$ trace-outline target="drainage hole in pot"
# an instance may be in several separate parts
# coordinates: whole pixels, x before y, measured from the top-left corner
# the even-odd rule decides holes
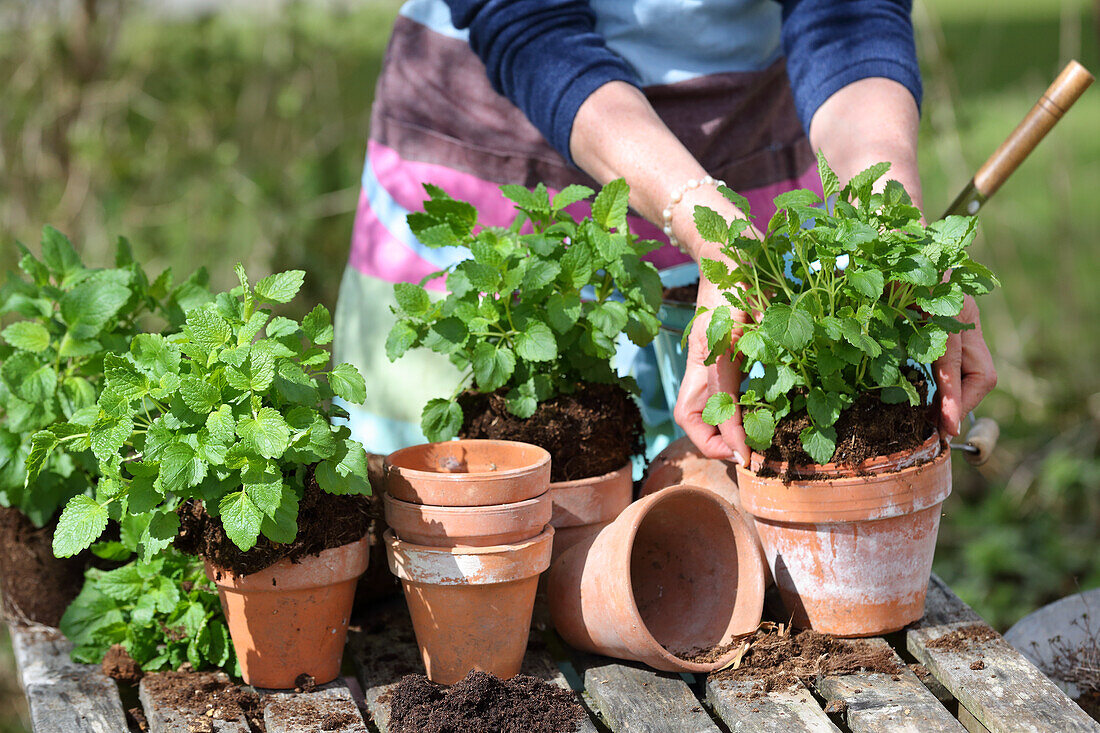
[[[631,578],[635,601],[643,622],[658,643],[677,656],[701,661],[732,642],[738,577],[737,547],[733,530],[726,515],[714,501],[702,496],[691,494],[671,497],[655,505],[644,518],[637,532],[631,554]]]

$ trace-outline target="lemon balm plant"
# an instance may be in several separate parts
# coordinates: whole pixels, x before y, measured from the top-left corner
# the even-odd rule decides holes
[[[102,477],[93,496],[81,494],[68,500],[53,541],[56,555],[68,556],[93,544],[113,516],[138,537],[146,561],[170,543],[181,525],[176,509],[186,499],[198,500],[240,550],[250,550],[261,535],[276,543],[292,543],[297,533],[298,503],[310,479],[330,495],[369,493],[365,452],[345,428],[329,421],[344,412],[329,403],[334,394],[354,403],[364,400],[365,381],[354,367],[344,363],[328,369],[333,331],[328,311],[320,304],[300,322],[272,314],[270,305],[291,301],[303,282],[302,271],[288,271],[264,278],[252,289],[241,265],[236,268],[241,285],[188,312],[181,330],[168,335],[142,334],[133,338],[128,350],[103,356],[105,387],[95,403],[34,436],[27,464],[29,481],[33,481],[53,450],[63,444],[67,453],[92,452]]]
[[[720,392],[709,397],[703,418],[716,426],[731,418],[739,404],[749,445],[760,452],[770,447],[779,420],[805,412],[810,422],[800,433],[802,448],[819,465],[832,459],[837,444],[836,421],[861,393],[876,394],[883,403],[920,405],[920,394],[907,373],[907,363],[930,364],[944,354],[949,335],[974,326],[957,321],[966,297],[987,293],[998,284],[991,271],[969,257],[967,249],[976,235],[974,218],[951,216],[926,226],[902,185],[892,179],[876,194],[874,183],[888,171],[889,163],[879,163],[853,177],[843,188],[821,154],[818,166],[828,204],[810,190],[794,190],[775,198],[776,211],[761,240],[743,235],[751,223],[745,219],[728,222],[707,207],[695,207],[695,221],[701,237],[718,244],[730,263],[704,259],[701,273],[721,289],[729,304],[714,309],[707,327],[708,364],[734,348],[743,358],[744,371],[761,364],[762,374],[744,382],[741,396]],[[748,216],[748,202],[725,187],[721,191]],[[734,311],[762,315],[739,324]]]
[[[409,215],[410,228],[429,247],[460,246],[470,250],[470,256],[428,279],[445,274],[447,294],[434,302],[421,284],[396,283],[397,320],[387,339],[387,355],[394,361],[411,348],[428,348],[447,357],[463,374],[452,396],[432,399],[423,410],[422,429],[431,441],[448,440],[460,432],[465,419],[458,395],[469,387],[482,394],[504,391],[508,412],[521,419],[530,418],[544,400],[575,391],[580,383],[615,384],[636,392],[633,380],[620,378],[611,367],[616,339],[623,333],[638,346],[648,344],[657,333],[661,286],[655,267],[641,258],[658,245],[635,237],[627,227],[629,188],[621,178],[606,185],[592,200],[592,215],[577,222],[564,208],[592,197],[595,192],[581,185],[570,185],[551,198],[543,184],[532,190],[519,186],[501,186],[502,192],[520,211],[509,228],[478,227],[478,214],[472,205],[453,199],[436,186],[425,185],[429,196],[423,211]]]

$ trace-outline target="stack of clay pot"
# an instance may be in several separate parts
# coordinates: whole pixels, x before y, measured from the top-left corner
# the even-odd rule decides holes
[[[549,490],[550,455],[539,447],[517,442],[490,440],[463,440],[410,447],[388,455],[385,466],[385,515],[390,529],[385,535],[390,569],[401,581],[428,677],[437,683],[454,684],[475,668],[506,679],[518,674],[525,651],[539,575],[550,566],[554,529],[549,525],[552,509]]]
[[[597,533],[620,515],[633,500],[633,487],[632,464],[628,462],[620,469],[598,476],[566,481],[553,482],[550,486],[553,509],[550,523],[554,527],[553,558],[555,559],[572,546]]]

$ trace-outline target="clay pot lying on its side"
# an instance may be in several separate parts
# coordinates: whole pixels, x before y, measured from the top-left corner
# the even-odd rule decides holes
[[[942,448],[938,434],[915,450],[872,459],[857,467],[846,467],[829,464],[796,467],[793,472],[816,475],[810,480],[763,478],[753,471],[737,468],[743,506],[752,515],[784,603],[795,625],[838,636],[871,636],[895,631],[922,617],[938,531],[941,507],[951,490],[950,451]],[[763,466],[763,457],[754,454],[749,466]],[[920,456],[935,458],[920,465],[912,465]],[[768,466],[772,471],[786,467]]]
[[[455,684],[475,668],[505,679],[511,678],[519,672],[526,649],[538,577],[549,566],[554,529],[548,526],[539,536],[523,542],[485,547],[441,548],[413,544],[397,539],[390,529],[386,534],[390,569],[402,582],[417,641],[429,679],[440,684]]]
[[[549,488],[553,504],[553,511],[550,523],[555,529],[553,559],[588,536],[596,533],[617,517],[633,500],[632,464],[628,463],[623,468],[595,477],[551,483]]]
[[[657,455],[649,465],[646,478],[641,489],[639,499],[671,486],[683,484],[695,486],[712,491],[731,503],[739,512],[744,512],[736,479],[735,463],[705,457],[686,436],[673,442]],[[772,580],[762,545],[753,522],[746,521],[765,565],[765,583],[770,584]]]
[[[400,540],[416,544],[438,547],[468,547],[497,545],[518,542],[540,535],[550,520],[552,510],[550,493],[546,492],[536,498],[500,505],[464,507],[424,505],[405,502],[388,495],[384,496],[386,522]]]
[[[707,672],[724,667],[738,652],[736,644],[712,661],[689,661],[693,654],[729,644],[737,636],[755,631],[761,618],[764,589],[762,561],[745,522],[731,504],[710,491],[688,486],[669,487],[635,502],[607,527],[563,553],[551,566],[548,592],[552,622],[567,643],[582,650],[641,662],[662,671]]]
[[[550,453],[536,446],[512,441],[469,439],[418,445],[396,451],[387,456],[384,467],[386,492],[394,498],[410,503],[440,506],[482,506],[512,503],[534,498],[547,491],[550,475]]]
[[[206,574],[217,587],[245,682],[256,687],[278,689],[294,688],[297,677],[304,673],[312,676],[318,685],[333,681],[339,674],[357,580],[366,569],[369,557],[368,539],[357,541],[294,561],[283,560],[261,571],[243,576],[235,576],[206,562]]]

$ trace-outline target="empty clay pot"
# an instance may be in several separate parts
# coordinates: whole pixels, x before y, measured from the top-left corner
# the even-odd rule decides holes
[[[206,575],[216,584],[245,682],[256,687],[278,689],[294,688],[296,677],[304,673],[311,675],[318,685],[333,681],[339,674],[357,579],[367,568],[369,549],[368,538],[294,561],[283,560],[264,570],[244,576],[237,576],[206,563]]]
[[[708,663],[682,657],[728,644],[737,636],[755,631],[761,618],[764,591],[763,566],[745,521],[731,504],[710,491],[690,486],[669,487],[631,504],[613,523],[563,553],[553,564],[549,575],[548,594],[553,623],[566,642],[578,649],[641,662],[662,671],[709,672],[726,665],[739,650],[735,646]]]
[[[390,496],[406,502],[440,506],[482,506],[512,503],[540,496],[549,486],[550,454],[537,446],[517,442],[497,440],[458,440],[413,446],[396,451],[387,456],[385,463],[385,490]]]
[[[539,535],[551,519],[551,494],[547,492],[538,497],[508,504],[471,507],[459,507],[424,505],[401,501],[388,495],[384,496],[386,522],[401,540],[416,544],[438,547],[479,547],[519,542]]]
[[[550,523],[555,529],[553,556],[554,560],[567,549],[586,537],[597,532],[618,516],[633,500],[632,465],[628,463],[621,469],[599,476],[568,481],[550,483],[550,493],[553,504],[553,511]]]
[[[640,498],[672,486],[683,484],[695,486],[712,491],[731,503],[739,512],[743,512],[736,478],[735,465],[730,462],[705,457],[686,436],[673,442],[657,455],[649,465],[645,481],[640,492]],[[752,521],[746,521],[747,526],[753,537],[765,566],[765,578],[766,584],[771,582],[762,545]]]
[[[922,617],[938,531],[941,506],[951,490],[950,450],[942,450],[938,437],[931,439],[934,461],[912,466],[912,452],[877,458],[875,471],[861,476],[850,475],[784,482],[778,478],[765,478],[739,467],[738,474],[742,503],[753,517],[782,599],[795,625],[838,636],[872,636],[895,631]],[[799,468],[816,474],[849,474],[852,469],[824,465]],[[927,444],[916,451],[927,452]]]
[[[396,538],[390,529],[385,535],[391,571],[401,579],[422,658],[429,678],[440,684],[454,684],[475,668],[508,680],[519,672],[526,649],[538,577],[549,566],[554,529],[548,526],[541,535],[523,542],[485,547],[443,548],[411,544]]]

